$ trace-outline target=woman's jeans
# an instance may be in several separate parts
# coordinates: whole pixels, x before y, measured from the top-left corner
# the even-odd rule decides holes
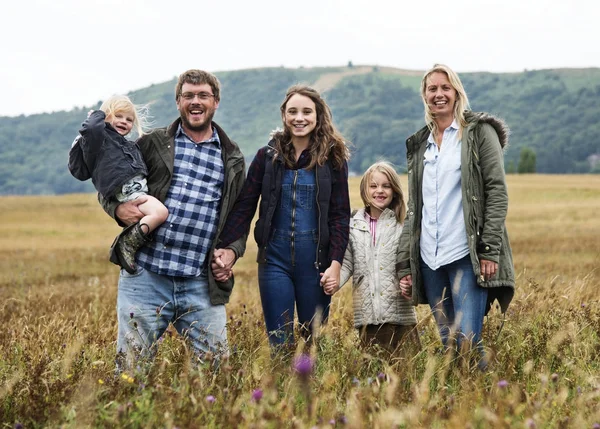
[[[302,335],[308,336],[316,326],[326,321],[331,297],[325,294],[320,284],[320,274],[314,263],[317,259],[318,233],[315,172],[308,170],[284,170],[279,203],[273,218],[271,235],[266,252],[266,263],[259,265],[258,276],[261,299],[266,327],[269,337],[269,341],[272,346],[293,343],[294,317],[296,307]]]
[[[468,340],[470,345],[480,345],[481,335],[486,308],[488,291],[477,284],[476,278],[469,255],[433,271],[421,260],[420,262],[424,288],[427,298],[437,324],[443,345],[448,348],[451,335],[456,333],[457,345],[461,349],[463,340]]]
[[[306,336],[312,332],[310,328],[323,322],[327,319],[331,297],[325,294],[320,284],[319,270],[315,268],[316,232],[297,233],[295,239],[295,263],[291,265],[291,242],[289,234],[276,231],[267,248],[267,264],[259,264],[259,287],[265,322],[270,344],[274,346],[286,343],[291,344],[295,340],[293,336],[295,307],[298,313],[298,319],[302,333]]]

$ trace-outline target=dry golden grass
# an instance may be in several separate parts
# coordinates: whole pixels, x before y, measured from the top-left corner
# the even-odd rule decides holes
[[[411,359],[399,358],[391,361],[360,351],[352,325],[351,288],[347,287],[334,297],[330,322],[311,351],[317,362],[314,374],[307,380],[292,376],[288,359],[269,357],[256,280],[255,245],[250,238],[247,255],[236,264],[236,287],[228,307],[230,340],[234,353],[216,374],[204,366],[190,368],[188,348],[178,336],[168,336],[160,348],[155,364],[149,371],[129,374],[124,378],[113,378],[113,365],[116,330],[115,304],[118,269],[107,261],[108,249],[119,229],[100,208],[94,195],[72,195],[56,197],[0,197],[0,354],[0,427],[248,427],[497,427],[589,427],[600,422],[600,314],[600,176],[509,176],[510,205],[508,223],[518,279],[516,295],[499,334],[502,317],[495,308],[486,322],[484,336],[493,360],[492,371],[482,375],[437,354],[438,338],[425,306],[418,307],[423,352]],[[352,206],[359,208],[358,178],[350,179]],[[264,397],[257,401],[251,398],[255,389],[261,389]]]

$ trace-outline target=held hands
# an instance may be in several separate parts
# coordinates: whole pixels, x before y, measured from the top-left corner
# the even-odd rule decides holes
[[[137,222],[143,218],[144,214],[139,210],[138,206],[146,202],[148,198],[143,195],[134,200],[122,203],[118,205],[115,211],[115,216],[120,220],[126,225],[128,226]]]
[[[412,299],[412,275],[408,275],[399,280],[401,281],[399,283],[401,294],[405,299],[410,300]]]
[[[219,282],[224,282],[228,280],[232,275],[232,268],[236,261],[236,257],[235,252],[231,249],[215,249],[211,263],[211,267],[215,280]]]
[[[337,261],[333,260],[329,268],[325,272],[320,274],[321,278],[320,282],[325,294],[332,295],[337,292],[340,288],[340,280],[341,264]]]
[[[484,259],[480,259],[480,280],[487,281],[491,279],[496,273],[498,269],[498,264],[492,261]]]

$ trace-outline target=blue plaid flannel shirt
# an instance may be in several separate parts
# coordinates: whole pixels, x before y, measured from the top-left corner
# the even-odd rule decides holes
[[[188,137],[180,126],[175,135],[175,156],[172,182],[164,202],[169,211],[169,215],[165,223],[155,230],[153,241],[139,250],[137,257],[138,264],[149,271],[162,275],[186,277],[195,277],[200,275],[207,266],[207,258],[218,227],[220,203],[224,181],[224,167],[221,155],[221,146],[217,131],[213,128],[212,138],[197,144]]]

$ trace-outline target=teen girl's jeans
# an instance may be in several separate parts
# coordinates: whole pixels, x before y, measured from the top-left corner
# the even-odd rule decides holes
[[[437,269],[433,270],[421,260],[420,264],[423,278],[423,283],[428,302],[431,308],[438,327],[443,345],[447,348],[451,331],[456,332],[457,338],[457,345],[460,349],[463,340],[469,340],[473,346],[480,342],[488,290],[477,285],[476,278],[469,255]]]
[[[267,263],[259,265],[259,286],[265,322],[270,344],[274,346],[293,343],[294,338],[293,334],[295,307],[298,313],[298,320],[304,333],[311,333],[310,328],[327,320],[331,297],[325,294],[320,284],[319,271],[316,267],[318,233],[315,174],[314,169],[310,171],[302,170],[285,170],[279,204],[274,216],[271,235],[267,248],[266,255]]]
[[[189,278],[158,275],[139,266],[136,274],[129,274],[125,270],[121,270],[118,286],[117,309],[118,320],[117,363],[118,369],[122,369],[123,365],[130,366],[141,356],[151,357],[155,351],[154,344],[161,338],[171,321],[179,334],[186,336],[197,354],[210,351],[218,356],[227,352],[226,310],[224,305],[212,305],[210,301],[206,273],[198,277]]]

